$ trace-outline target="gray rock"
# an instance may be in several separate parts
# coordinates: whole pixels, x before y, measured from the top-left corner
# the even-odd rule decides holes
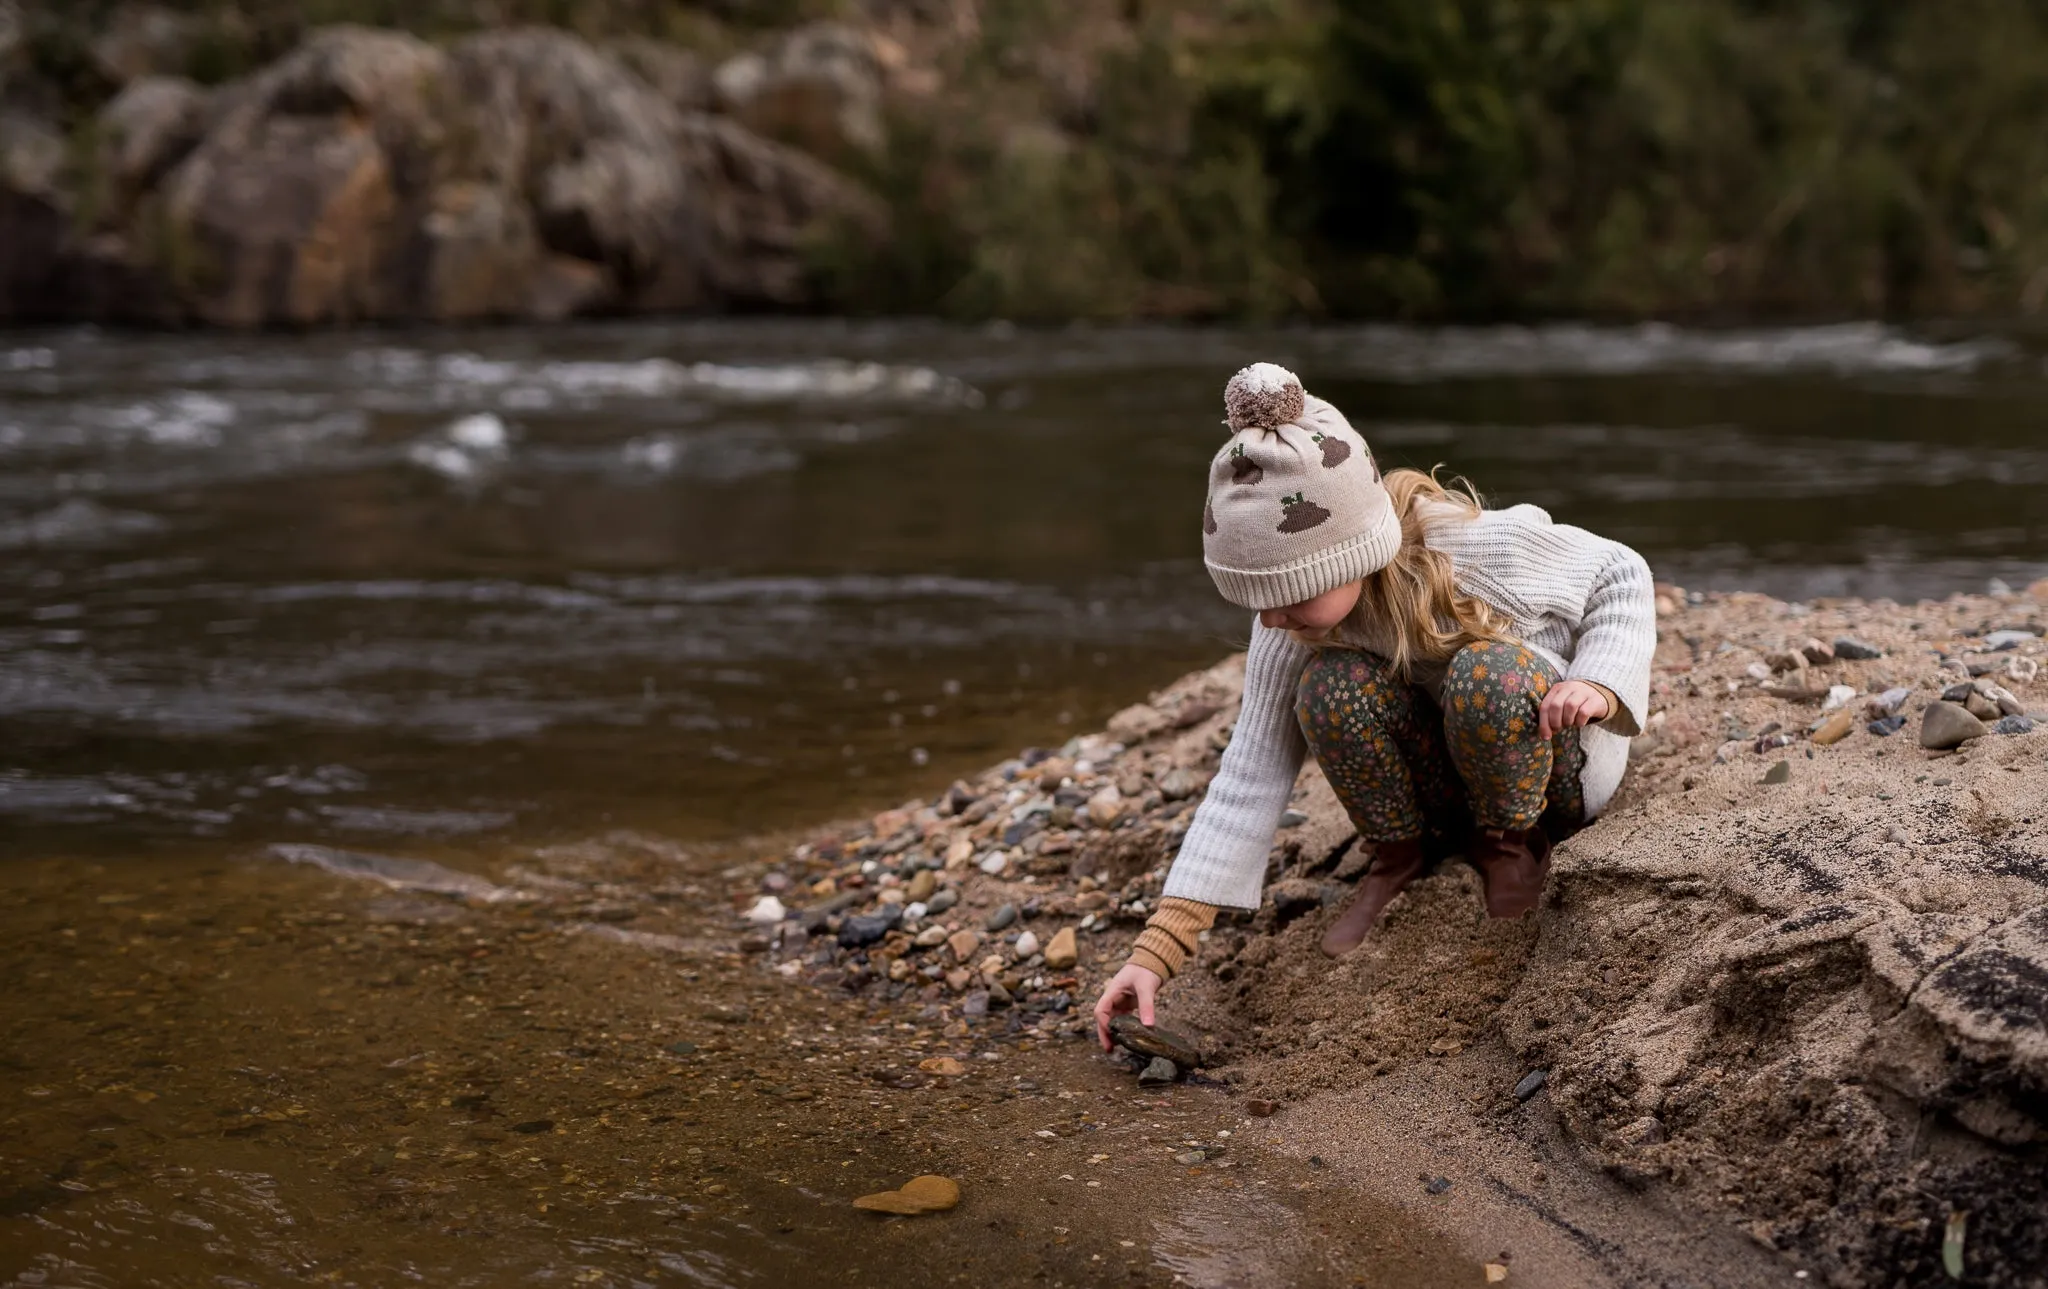
[[[1761,782],[1768,785],[1784,784],[1791,780],[1791,768],[1789,762],[1779,761],[1771,765]]]
[[[1843,637],[1835,640],[1833,646],[1835,658],[1842,660],[1869,660],[1883,657],[1883,650],[1876,646],[1855,638]]]
[[[1172,770],[1159,781],[1159,791],[1166,800],[1178,800],[1186,798],[1204,790],[1208,783],[1208,775],[1183,767]]]
[[[1308,822],[1309,815],[1297,810],[1286,810],[1279,819],[1278,827],[1283,829],[1294,828]]]
[[[1992,727],[1992,733],[2004,735],[2028,734],[2034,730],[2034,723],[2028,716],[2020,714],[2006,716],[1998,720]]]
[[[1971,682],[1966,681],[1945,687],[1941,694],[1941,701],[1959,704],[1965,704],[1975,689]]]
[[[1912,691],[1909,687],[1899,686],[1888,689],[1870,701],[1869,708],[1875,715],[1888,716],[1897,713],[1911,695]]]
[[[901,907],[892,905],[874,914],[851,916],[843,919],[836,938],[841,946],[849,948],[861,948],[881,940],[898,924],[902,915]]]
[[[1111,1024],[1111,1039],[1118,1045],[1140,1056],[1151,1058],[1164,1058],[1186,1068],[1200,1068],[1203,1063],[1202,1054],[1193,1040],[1172,1030],[1157,1026],[1147,1027],[1134,1015],[1124,1013],[1113,1018]]]
[[[1179,1080],[1180,1071],[1174,1062],[1164,1057],[1154,1057],[1139,1075],[1140,1086],[1154,1086],[1174,1083]]]
[[[926,902],[927,916],[935,916],[949,911],[958,903],[959,895],[957,888],[947,887],[939,890]]]
[[[988,990],[977,990],[964,995],[961,1004],[961,1015],[968,1017],[981,1017],[987,1015],[992,1000]]]
[[[1943,700],[1930,705],[1924,715],[1919,741],[1922,747],[1932,750],[1945,750],[1952,749],[1989,732],[1983,722],[1960,706]]]
[[[1531,1098],[1547,1084],[1548,1071],[1544,1069],[1532,1069],[1513,1088],[1513,1094],[1518,1102],[1525,1102]]]
[[[1002,931],[1010,926],[1017,920],[1018,912],[1014,904],[1006,903],[1001,905],[987,916],[984,923],[985,929],[992,932]]]
[[[1904,727],[1907,719],[1904,715],[1893,714],[1870,722],[1867,726],[1868,732],[1877,737],[1887,737]]]
[[[2032,631],[2013,629],[2005,629],[1991,632],[1984,638],[1983,645],[1985,649],[1995,652],[2013,649],[2026,642],[2040,638]]]

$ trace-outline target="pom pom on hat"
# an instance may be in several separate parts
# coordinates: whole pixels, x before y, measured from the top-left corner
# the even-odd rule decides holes
[[[1233,432],[1254,428],[1270,430],[1298,419],[1305,410],[1305,394],[1300,381],[1293,373],[1275,364],[1260,362],[1238,371],[1226,385],[1225,400],[1228,423]]]

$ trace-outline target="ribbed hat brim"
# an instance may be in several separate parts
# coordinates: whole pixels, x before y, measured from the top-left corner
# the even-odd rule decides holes
[[[1359,580],[1386,567],[1397,556],[1401,543],[1401,522],[1390,505],[1381,505],[1375,526],[1341,543],[1321,549],[1292,564],[1268,570],[1249,570],[1226,567],[1205,559],[1206,566],[1220,593],[1233,603],[1257,611],[1302,603],[1348,582]]]

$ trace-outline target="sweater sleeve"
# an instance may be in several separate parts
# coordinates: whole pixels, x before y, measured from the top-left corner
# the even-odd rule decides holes
[[[1620,706],[1601,722],[1604,728],[1629,738],[1641,733],[1648,715],[1650,677],[1657,636],[1653,580],[1646,562],[1632,548],[1594,537],[1605,549],[1579,621],[1573,657],[1566,678],[1585,680],[1611,691]]]
[[[1260,903],[1266,864],[1278,822],[1290,796],[1307,749],[1295,716],[1295,690],[1312,651],[1288,632],[1254,625],[1247,658],[1245,686],[1237,723],[1216,775],[1190,826],[1167,877],[1162,896],[1233,908],[1256,909]]]

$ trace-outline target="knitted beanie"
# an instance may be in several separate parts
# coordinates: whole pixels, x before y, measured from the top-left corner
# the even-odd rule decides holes
[[[1393,560],[1401,544],[1401,525],[1365,442],[1333,405],[1305,393],[1296,375],[1274,364],[1258,363],[1239,371],[1226,386],[1225,403],[1232,437],[1212,462],[1203,522],[1205,563],[1221,594],[1232,602],[1257,611],[1297,604],[1380,570]]]

